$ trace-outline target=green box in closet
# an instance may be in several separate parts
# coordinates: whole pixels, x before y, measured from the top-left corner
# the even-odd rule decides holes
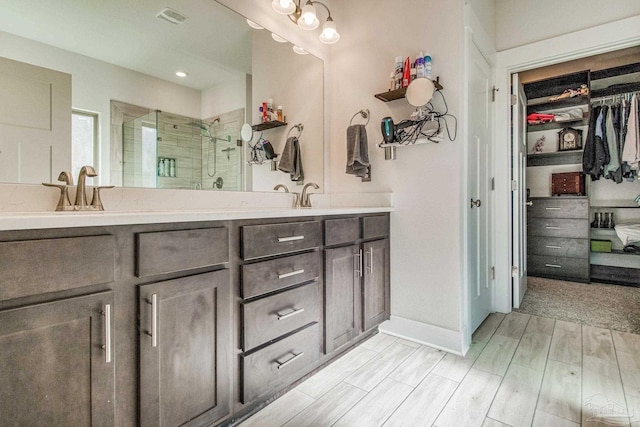
[[[608,240],[597,240],[593,239],[589,242],[591,242],[591,251],[594,252],[605,252],[610,253],[612,250],[612,242]]]

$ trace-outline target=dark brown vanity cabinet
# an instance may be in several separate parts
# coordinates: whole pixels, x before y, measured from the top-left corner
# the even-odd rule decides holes
[[[329,219],[325,220],[325,243],[324,256],[325,284],[324,305],[325,327],[324,342],[326,355],[349,343],[363,332],[368,331],[390,317],[389,244],[389,222],[388,215],[375,215],[375,216]]]
[[[208,425],[230,414],[230,362],[229,358],[231,327],[229,270],[220,270],[141,286],[139,299],[140,317],[140,426],[176,426],[191,423],[195,425]]]

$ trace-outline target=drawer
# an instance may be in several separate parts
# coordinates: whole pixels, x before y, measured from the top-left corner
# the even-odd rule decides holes
[[[589,204],[587,199],[576,199],[578,198],[564,199],[557,196],[552,198],[532,198],[531,201],[533,204],[527,208],[527,216],[533,218],[564,218],[589,219]]]
[[[528,218],[527,223],[527,230],[528,236],[535,237],[535,236],[546,237],[563,237],[585,239],[589,238],[590,225],[588,220],[576,219],[535,218]]]
[[[389,234],[389,219],[388,215],[377,215],[375,216],[370,216],[362,218],[363,234],[363,238],[368,239],[380,237],[387,237]]]
[[[279,389],[292,383],[311,370],[319,360],[320,348],[319,324],[316,323],[288,337],[255,352],[241,356],[242,379],[241,400],[245,404],[266,393],[273,393]]]
[[[241,286],[242,298],[246,299],[282,289],[301,283],[319,278],[321,267],[321,255],[319,251],[301,254],[241,266],[242,277]]]
[[[316,248],[321,244],[321,226],[319,221],[311,221],[309,222],[302,222],[275,224],[266,225],[246,226],[242,227],[242,255],[245,260],[294,252],[304,250]]]
[[[337,219],[325,220],[325,245],[332,245],[355,242],[360,238],[360,219],[357,217],[351,218]]]
[[[576,258],[530,255],[527,259],[527,269],[529,274],[534,275],[539,274],[545,276],[558,277],[570,279],[574,279],[584,281],[588,281],[590,276],[590,264],[588,258]]]
[[[590,242],[588,239],[557,238],[549,237],[529,237],[527,241],[527,246],[528,254],[535,255],[545,255],[566,257],[579,258],[589,258]]]
[[[136,277],[142,277],[201,268],[229,262],[229,234],[226,227],[208,228],[171,231],[136,233]]]
[[[242,304],[241,307],[243,323],[243,350],[248,350],[257,346],[263,344],[310,323],[319,321],[320,304],[319,287],[318,282],[313,282],[301,287]]]
[[[2,268],[0,279],[0,300],[5,300],[111,282],[114,280],[115,258],[115,237],[110,235],[4,242],[0,242],[0,257]]]

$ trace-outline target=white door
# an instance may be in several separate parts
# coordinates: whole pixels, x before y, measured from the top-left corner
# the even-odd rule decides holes
[[[526,140],[526,96],[517,74],[512,74],[512,99],[515,95],[516,103],[512,102],[512,223],[512,303],[514,308],[519,308],[527,288],[527,260],[526,227],[527,223],[526,214],[526,157],[527,153]]]
[[[469,102],[468,180],[469,198],[467,202],[468,216],[468,262],[470,313],[470,329],[472,333],[492,311],[492,293],[490,271],[491,250],[489,227],[491,202],[490,187],[491,155],[490,151],[491,129],[491,68],[474,43],[469,43],[469,67],[468,90]]]

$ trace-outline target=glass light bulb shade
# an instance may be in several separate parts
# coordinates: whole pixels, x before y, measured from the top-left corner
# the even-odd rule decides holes
[[[323,30],[319,38],[322,43],[329,44],[333,44],[340,40],[340,36],[336,29],[335,22],[334,24],[333,20],[328,19],[323,25]]]
[[[251,20],[247,19],[246,21],[248,25],[252,28],[259,30],[261,30],[265,28],[263,27]]]
[[[295,11],[296,7],[295,3],[291,0],[272,0],[272,7],[274,11],[280,14],[287,15],[292,13]]]
[[[271,35],[273,40],[280,43],[285,43],[289,41],[275,33],[272,33]]]
[[[302,9],[301,15],[297,23],[300,28],[306,30],[313,30],[319,26],[319,21],[317,17],[315,7],[311,4],[306,4]]]
[[[298,46],[294,45],[293,47],[293,51],[297,54],[304,55],[308,54],[308,52],[302,48]]]

